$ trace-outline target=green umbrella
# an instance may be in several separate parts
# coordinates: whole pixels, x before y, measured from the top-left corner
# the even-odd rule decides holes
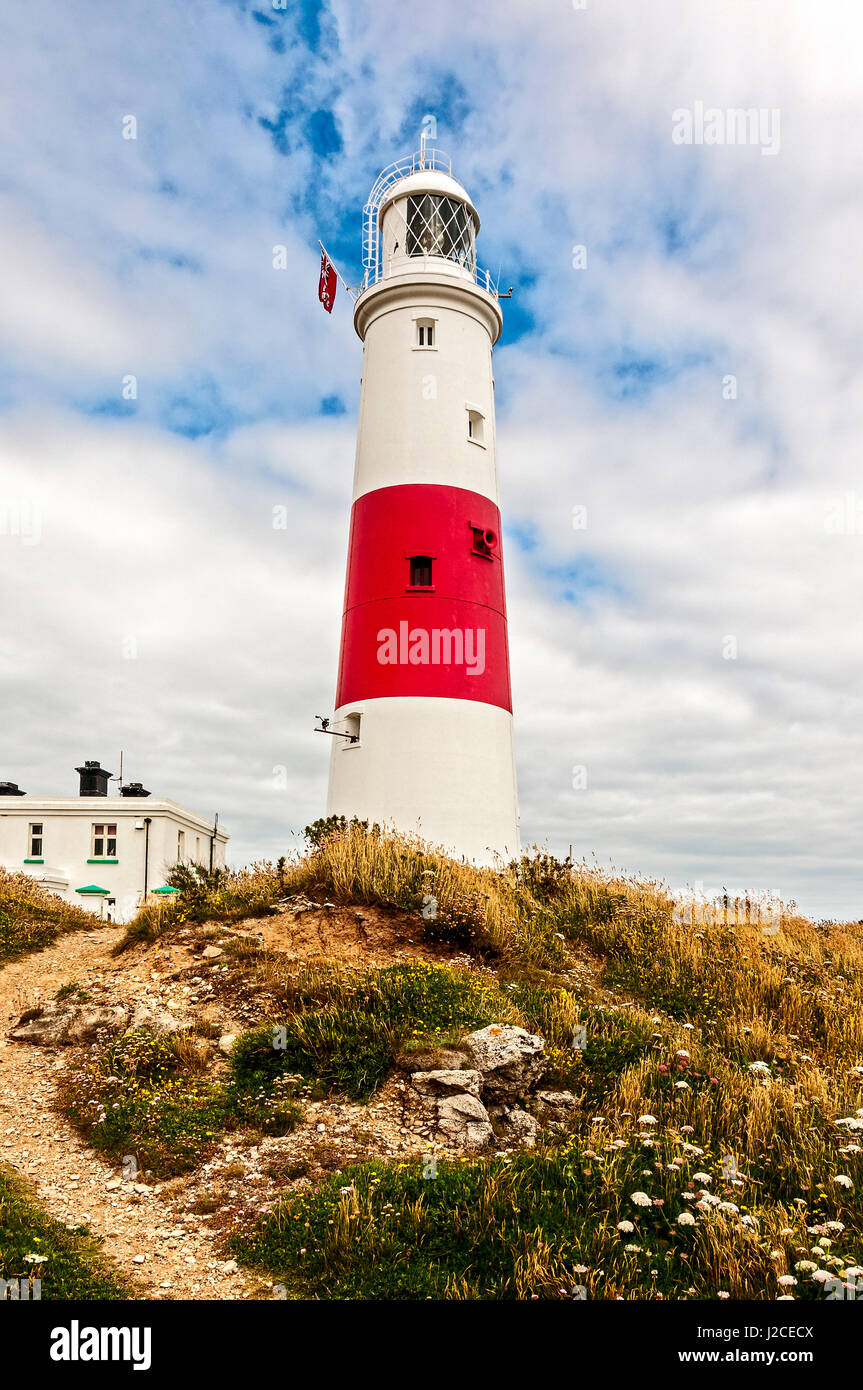
[[[177,888],[169,886],[162,886],[151,890],[152,893],[157,894],[175,894],[179,892]]]
[[[96,885],[91,884],[74,890],[76,893],[84,895],[100,895],[105,896],[109,895],[110,890],[104,888]]]

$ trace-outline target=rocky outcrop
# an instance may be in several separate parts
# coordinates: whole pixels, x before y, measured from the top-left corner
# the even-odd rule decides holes
[[[497,1108],[496,1118],[499,1126],[499,1137],[503,1145],[514,1148],[531,1148],[535,1147],[541,1128],[538,1120],[525,1109],[503,1106]]]
[[[465,1149],[478,1150],[488,1147],[494,1138],[493,1129],[487,1112],[481,1101],[475,1095],[464,1093],[441,1097],[437,1103],[437,1120],[439,1132],[452,1142]]]
[[[486,1099],[505,1101],[525,1095],[541,1078],[548,1066],[543,1038],[511,1024],[493,1024],[467,1035],[463,1043],[473,1060],[474,1066],[482,1075],[482,1093]]]
[[[117,1032],[127,1028],[131,1011],[121,1006],[108,1006],[47,1004],[43,1007],[26,1012],[7,1036],[13,1041],[49,1046],[71,1045],[93,1042],[102,1031]]]
[[[492,1024],[467,1036],[462,1042],[463,1053],[454,1054],[454,1060],[469,1056],[474,1067],[440,1066],[411,1072],[411,1087],[416,1097],[415,1104],[423,1107],[440,1135],[461,1148],[479,1150],[495,1142],[500,1149],[534,1148],[543,1129],[563,1133],[576,1100],[570,1091],[533,1091],[548,1068],[544,1039],[511,1024]]]
[[[530,1111],[540,1124],[556,1132],[564,1132],[570,1115],[576,1104],[574,1095],[568,1091],[540,1091],[531,1097],[529,1104]]]
[[[8,1035],[10,1040],[45,1046],[59,1046],[85,1044],[95,1041],[101,1032],[115,1033],[130,1029],[146,1028],[152,1034],[161,1035],[178,1031],[182,1026],[176,1017],[163,1010],[151,1009],[141,1005],[131,1008],[119,1005],[74,1005],[53,1002],[24,1014]]]
[[[135,1010],[128,1025],[132,1029],[146,1028],[150,1032],[157,1035],[163,1035],[180,1030],[182,1026],[178,1020],[170,1013],[160,1010],[152,1010],[144,1006],[138,1006]]]
[[[466,1093],[479,1099],[482,1081],[480,1072],[473,1070],[447,1070],[438,1069],[429,1071],[413,1073],[411,1079],[413,1085],[421,1094],[439,1096]]]

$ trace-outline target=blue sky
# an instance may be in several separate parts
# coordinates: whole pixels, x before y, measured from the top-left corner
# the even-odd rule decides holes
[[[389,3],[211,4],[203,16],[165,1],[115,11],[85,0],[71,11],[6,13],[1,104],[9,138],[0,162],[0,250],[6,275],[0,311],[0,561],[10,603],[2,629],[7,708],[0,773],[37,794],[72,792],[81,757],[124,758],[129,776],[226,822],[235,862],[278,855],[324,806],[327,748],[310,731],[333,697],[361,358],[343,291],[329,319],[315,300],[319,236],[351,282],[360,278],[362,205],[380,168],[416,149],[427,116],[482,214],[479,259],[514,289],[496,359],[499,455],[505,526],[523,838],[684,884],[777,890],[818,916],[863,916],[860,870],[861,652],[859,625],[863,500],[859,461],[860,243],[858,13],[842,1],[762,0],[589,1],[584,11],[558,0],[470,8],[442,0],[429,12]],[[781,147],[675,145],[671,113],[694,103],[781,111]],[[286,247],[287,270],[273,269],[275,246]]]

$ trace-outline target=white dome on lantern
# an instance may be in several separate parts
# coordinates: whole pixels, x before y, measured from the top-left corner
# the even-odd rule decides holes
[[[380,224],[386,211],[395,200],[412,195],[433,194],[452,199],[464,205],[469,209],[474,225],[475,235],[480,229],[480,220],[479,215],[466,190],[461,183],[452,176],[435,170],[427,170],[410,174],[400,180],[389,189],[379,208],[378,216]]]

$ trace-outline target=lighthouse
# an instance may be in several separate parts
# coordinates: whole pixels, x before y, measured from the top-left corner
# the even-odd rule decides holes
[[[336,702],[327,731],[333,733],[327,811],[395,828],[478,863],[503,862],[519,853],[513,725],[497,468],[492,351],[503,325],[497,287],[475,261],[479,216],[466,189],[453,177],[451,161],[438,150],[424,149],[382,171],[364,208],[364,279],[354,304],[354,325],[363,345],[362,381]]]

